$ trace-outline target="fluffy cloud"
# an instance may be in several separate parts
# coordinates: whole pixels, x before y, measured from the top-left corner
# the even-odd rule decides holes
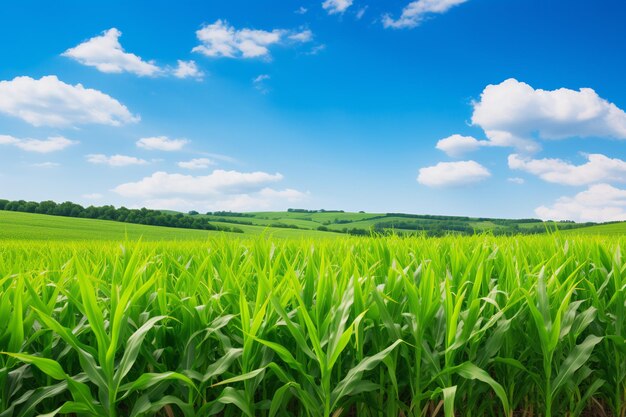
[[[185,139],[170,139],[165,136],[161,136],[157,137],[140,138],[135,144],[139,147],[148,150],[171,151],[177,151],[182,149],[189,141]]]
[[[192,60],[188,61],[178,60],[178,64],[176,68],[172,72],[175,77],[183,79],[186,78],[194,78],[200,80],[205,76],[204,72],[199,69],[195,61]]]
[[[222,194],[243,194],[263,188],[270,183],[281,181],[283,177],[280,173],[272,174],[261,172],[244,173],[236,171],[215,170],[211,174],[204,176],[195,176],[179,174],[171,174],[164,172],[156,172],[149,177],[146,177],[139,181],[119,185],[113,191],[123,196],[145,198],[183,196],[200,198],[214,196]]]
[[[160,74],[163,70],[152,61],[147,62],[135,54],[125,52],[119,41],[119,37],[123,34],[116,28],[112,28],[103,32],[102,35],[94,37],[84,42],[73,48],[67,50],[62,55],[73,59],[84,65],[95,67],[101,72],[110,73],[118,73],[127,72],[142,76],[152,76]]]
[[[284,210],[290,205],[307,199],[309,194],[291,188],[281,189],[272,188],[271,184],[279,182],[284,178],[280,173],[251,172],[247,173],[235,171],[214,170],[210,175],[198,176],[157,172],[136,182],[122,184],[115,188],[114,192],[127,198],[140,199],[139,205],[147,207],[185,211],[194,210],[206,211],[225,210],[241,211],[248,210]]]
[[[117,167],[135,165],[142,165],[147,164],[148,161],[131,156],[119,155],[120,154],[109,156],[102,154],[90,154],[86,156],[87,161],[93,164],[105,164],[110,166]]]
[[[10,145],[15,146],[25,151],[40,153],[47,153],[59,151],[77,143],[79,143],[60,136],[50,137],[44,140],[36,139],[21,139],[6,135],[0,135],[0,145]]]
[[[626,190],[620,189],[607,184],[597,184],[591,186],[586,190],[579,193],[572,197],[560,197],[553,205],[548,207],[544,206],[538,207],[535,211],[536,215],[542,219],[547,220],[572,220],[582,222],[596,222],[617,221],[626,220]]]
[[[539,150],[535,138],[548,140],[575,137],[603,137],[619,139],[626,139],[626,113],[615,105],[600,97],[593,89],[585,88],[578,90],[565,89],[549,90],[535,89],[529,85],[513,79],[509,79],[499,84],[486,86],[479,101],[474,103],[472,123],[482,128],[493,146],[512,146],[525,153]]]
[[[513,154],[508,157],[508,164],[511,169],[524,171],[537,176],[548,182],[566,185],[578,186],[602,182],[626,181],[626,161],[610,158],[601,154],[592,154],[586,155],[587,163],[580,165],[574,165],[560,159],[534,159],[526,158],[516,154]]]
[[[206,158],[196,158],[189,161],[182,161],[177,164],[179,167],[192,170],[209,168],[210,166],[215,165],[215,162],[210,159]]]
[[[327,10],[328,14],[342,14],[353,4],[353,0],[325,0],[322,4],[323,9]]]
[[[404,8],[400,17],[394,20],[390,15],[383,16],[383,23],[384,27],[397,29],[402,28],[412,28],[417,26],[428,16],[434,14],[443,14],[453,7],[464,3],[469,0],[417,0],[410,3]]]
[[[474,151],[478,149],[482,146],[488,146],[490,142],[483,140],[478,140],[472,137],[455,134],[446,138],[439,140],[436,146],[436,148],[444,152],[451,157],[459,157],[466,153]]]
[[[243,29],[236,29],[227,22],[222,20],[218,20],[214,23],[205,26],[196,32],[197,37],[201,44],[193,48],[192,52],[197,52],[209,57],[250,58],[269,57],[269,47],[289,41],[298,43],[303,42],[308,42],[312,37],[312,33],[307,30],[300,32],[293,32],[281,29],[275,29],[271,31],[259,30],[245,28]]]
[[[440,187],[465,185],[479,182],[491,176],[490,172],[482,165],[472,160],[467,161],[451,162],[441,162],[433,166],[420,169],[417,181],[421,184],[431,187]]]
[[[271,188],[265,188],[257,192],[238,194],[223,196],[209,200],[193,200],[182,198],[149,199],[142,202],[139,206],[144,207],[150,207],[156,209],[166,209],[180,211],[188,211],[192,210],[205,211],[219,211],[223,210],[239,212],[244,211],[274,211],[285,210],[291,205],[305,201],[309,198],[309,194],[293,189],[276,190]]]
[[[46,76],[37,80],[26,76],[21,76],[9,81],[0,81],[0,112],[21,119],[34,126],[55,126],[59,127],[83,124],[99,124],[116,126],[139,121],[139,117],[131,114],[129,110],[117,100],[97,90],[85,88],[80,84],[70,85],[61,81],[55,76]]]

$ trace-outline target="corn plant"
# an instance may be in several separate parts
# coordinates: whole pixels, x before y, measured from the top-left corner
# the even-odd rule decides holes
[[[251,240],[219,237],[197,242],[55,242],[5,241],[0,252],[0,417],[19,416],[249,416],[278,417],[403,416],[407,417],[458,416],[579,416],[589,412],[610,417],[626,417],[626,265],[623,261],[623,238],[546,235],[518,237],[473,236],[340,238],[329,240],[284,240],[265,237]]]

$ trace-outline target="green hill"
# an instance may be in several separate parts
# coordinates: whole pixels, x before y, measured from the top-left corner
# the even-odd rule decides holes
[[[566,232],[574,234],[600,235],[626,235],[626,222],[618,222],[614,223],[609,223],[580,228],[572,230]]]
[[[478,233],[509,234],[538,234],[555,229],[569,232],[573,229],[581,233],[602,234],[626,234],[626,223],[596,225],[567,222],[545,222],[535,219],[500,219],[453,216],[420,215],[397,213],[374,213],[292,209],[286,212],[256,212],[248,213],[218,212],[203,214],[186,214],[168,211],[152,211],[156,214],[161,213],[176,219],[179,224],[194,225],[190,228],[157,226],[132,223],[127,220],[107,220],[115,217],[102,217],[88,218],[26,213],[22,211],[0,210],[0,239],[18,239],[103,240],[142,239],[147,240],[201,240],[216,234],[236,235],[240,236],[269,235],[282,238],[321,237],[335,237],[347,234],[362,235],[394,233],[404,235],[425,233],[430,236],[440,236],[451,233],[468,235]],[[102,216],[112,216],[107,211],[102,211]],[[105,206],[106,210],[116,211],[112,206]],[[212,230],[200,230],[207,227]]]
[[[23,240],[122,240],[126,239],[135,240],[142,239],[147,241],[164,240],[203,240],[211,236],[223,234],[235,237],[249,235],[259,235],[265,233],[274,237],[305,237],[334,236],[335,234],[308,230],[274,229],[258,226],[241,226],[244,234],[153,226],[124,223],[113,221],[75,218],[47,215],[4,211],[0,211],[0,240],[14,239]]]

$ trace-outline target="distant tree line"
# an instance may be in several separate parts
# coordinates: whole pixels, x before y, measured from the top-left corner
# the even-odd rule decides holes
[[[227,211],[216,211],[214,212],[207,212],[206,215],[218,216],[235,217],[255,217],[255,215],[254,214],[246,213],[242,213]]]
[[[322,213],[343,213],[346,211],[342,210],[327,210],[323,209],[317,210],[297,209],[293,208],[288,208],[287,212],[294,213],[305,213],[309,214]]]
[[[241,229],[234,227],[226,227],[212,224],[200,217],[188,216],[181,213],[172,214],[146,208],[136,209],[129,209],[125,207],[116,208],[111,205],[97,207],[95,206],[84,207],[78,204],[70,202],[57,203],[53,201],[34,202],[21,200],[17,201],[0,200],[0,210],[61,216],[115,221],[136,224],[190,229],[224,231],[238,233],[244,233]]]

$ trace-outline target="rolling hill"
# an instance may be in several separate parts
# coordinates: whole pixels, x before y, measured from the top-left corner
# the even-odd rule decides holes
[[[146,241],[167,240],[204,240],[211,236],[223,234],[234,237],[249,235],[259,235],[265,233],[274,237],[292,238],[305,237],[334,236],[334,234],[315,231],[284,229],[272,229],[260,226],[242,226],[243,234],[217,231],[208,231],[123,223],[114,221],[76,218],[18,212],[0,211],[0,240],[123,240],[127,239],[134,240],[142,239]]]
[[[533,219],[500,219],[447,216],[418,215],[398,213],[368,213],[360,212],[291,210],[286,212],[260,212],[246,213],[218,212],[203,214],[186,214],[163,211],[168,214],[192,218],[195,223],[209,224],[213,228],[222,230],[205,230],[146,225],[117,221],[20,212],[0,210],[0,239],[69,240],[121,240],[125,239],[162,240],[202,240],[217,234],[241,237],[263,235],[281,238],[320,238],[347,235],[369,235],[373,233],[416,234],[426,233],[431,236],[439,236],[452,233],[457,234],[491,233],[496,234],[537,234],[556,229],[570,233],[603,234],[626,234],[626,223],[616,223],[595,225],[566,222],[543,222]],[[232,229],[241,233],[231,233]]]

